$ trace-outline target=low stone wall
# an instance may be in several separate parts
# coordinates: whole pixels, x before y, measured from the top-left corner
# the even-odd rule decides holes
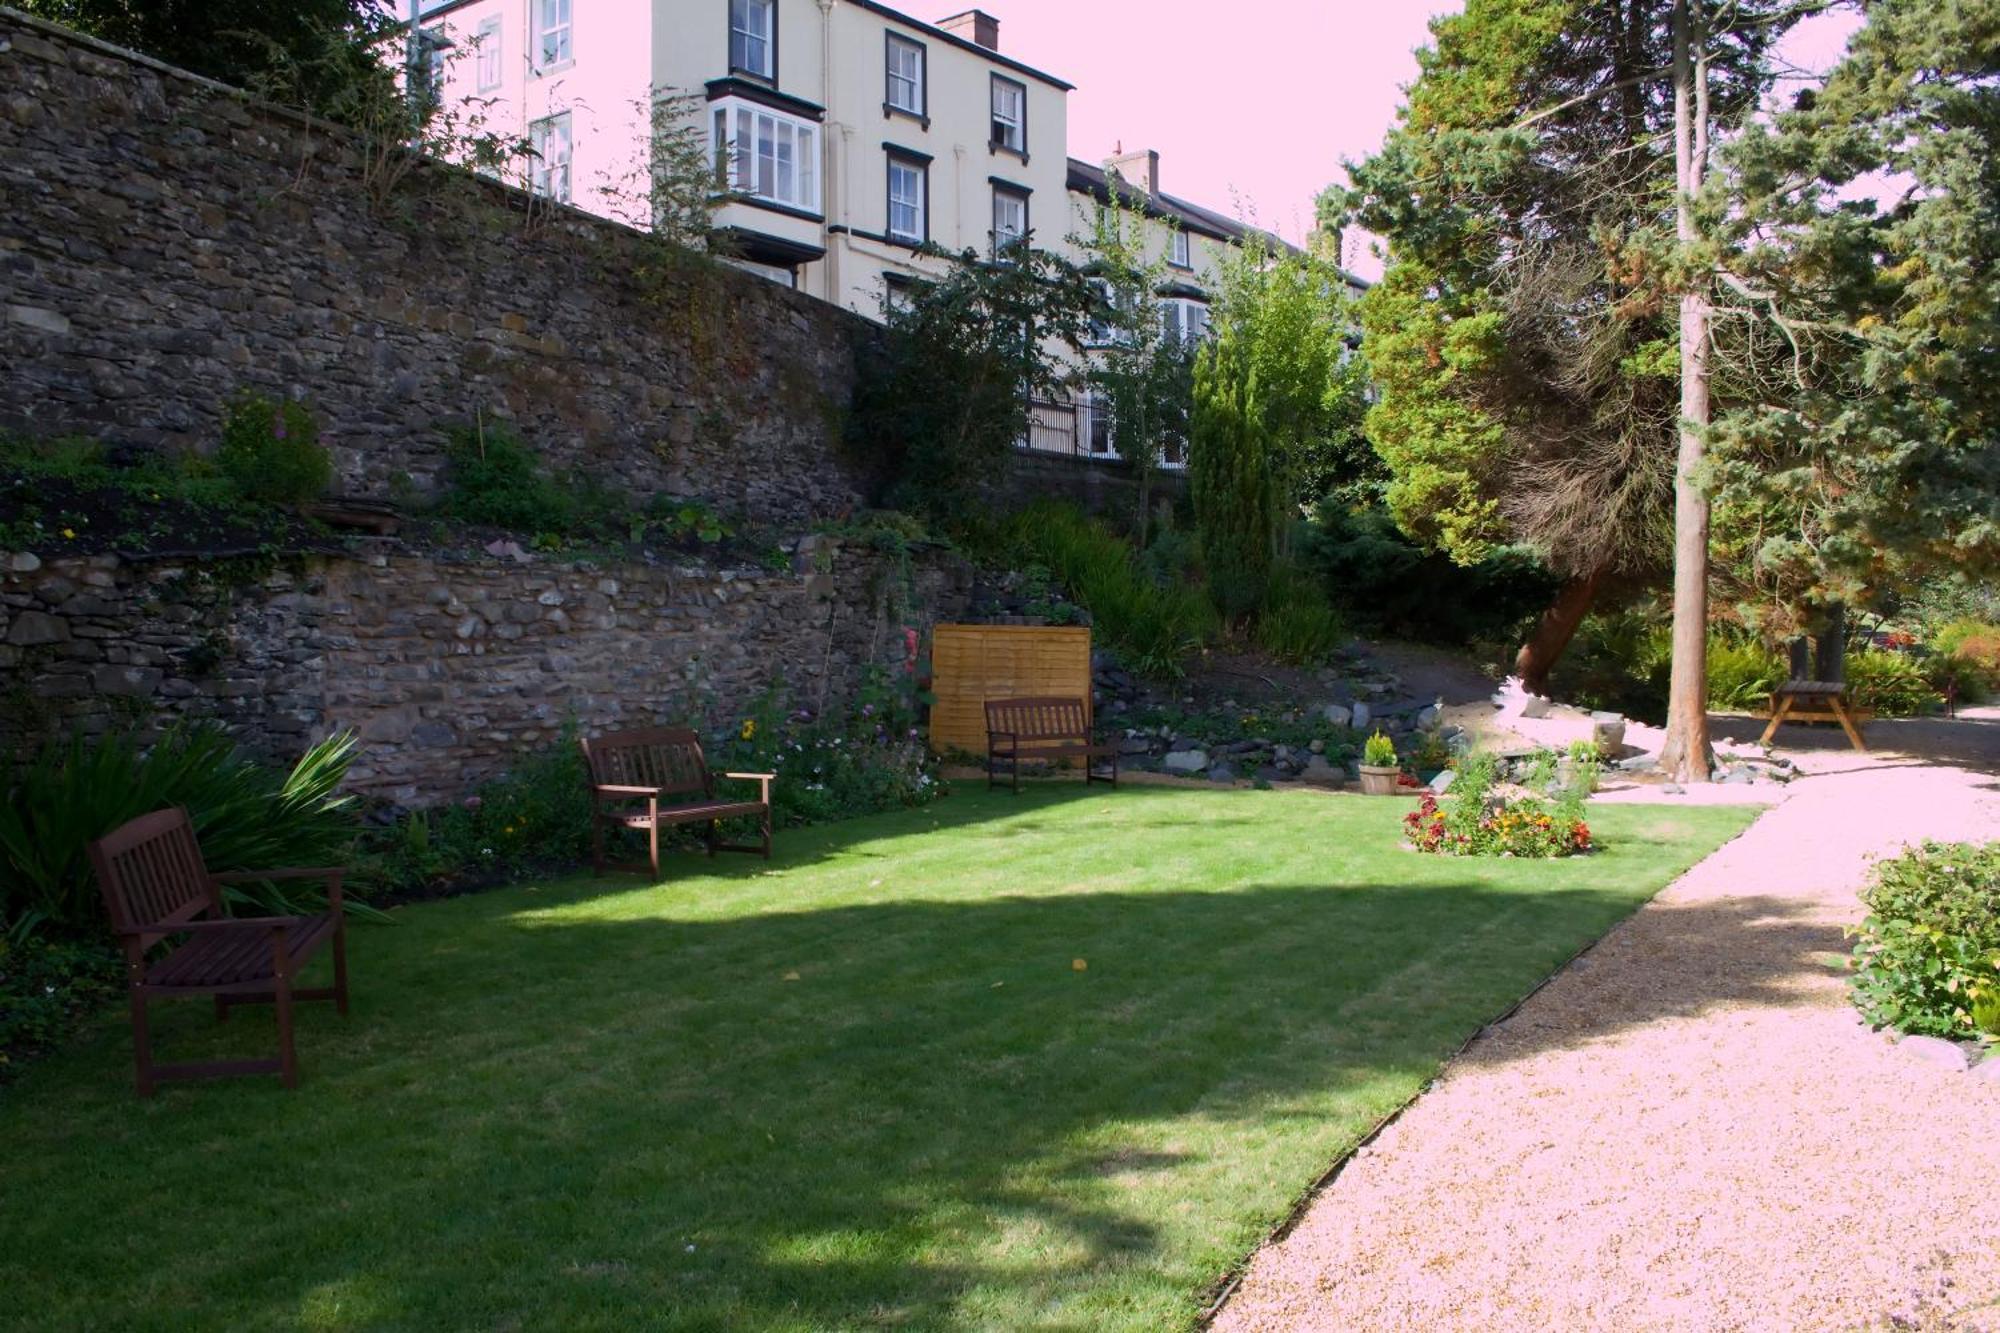
[[[1138,514],[1140,487],[1136,472],[1128,463],[1022,450],[1014,453],[996,498],[1005,504],[1018,506],[1043,498],[1065,499],[1092,514],[1129,527]],[[1185,472],[1160,469],[1154,472],[1150,489],[1150,507],[1156,516],[1172,507],[1187,494],[1188,481]]]
[[[349,786],[413,806],[451,799],[557,735],[569,718],[591,731],[704,717],[725,720],[780,678],[806,703],[845,698],[867,666],[901,661],[904,627],[962,615],[970,589],[970,571],[953,558],[900,560],[809,536],[794,544],[787,570],[686,561],[594,563],[420,550],[387,541],[349,556],[313,556],[274,567],[123,562],[112,556],[48,561],[0,554],[0,734],[25,742],[49,733],[201,717],[223,721],[246,747],[283,761],[333,729],[355,727],[364,743]]]

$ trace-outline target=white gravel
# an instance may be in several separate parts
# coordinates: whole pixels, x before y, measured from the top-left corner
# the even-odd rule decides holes
[[[1769,1330],[1890,1328],[2000,1330],[2000,1084],[1913,1058],[1858,1022],[1838,970],[1868,859],[1922,837],[2000,839],[2000,723],[1947,723],[1953,756],[1980,759],[1984,773],[1879,751],[1865,760],[1812,740],[1804,777],[1748,833],[1696,867],[1474,1047],[1314,1201],[1289,1237],[1262,1250],[1214,1324],[1220,1330]]]

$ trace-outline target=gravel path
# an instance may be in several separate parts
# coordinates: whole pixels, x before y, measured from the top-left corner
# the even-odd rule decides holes
[[[1219,1330],[1693,1330],[1902,1329],[2000,1330],[2000,1082],[1926,1065],[1859,1024],[1836,968],[1868,859],[1917,838],[2000,838],[2000,720],[1939,724],[1957,768],[1891,752],[1858,757],[1821,745],[1801,757],[1809,775],[1747,833],[1696,867],[1480,1041],[1315,1199],[1293,1232],[1261,1251],[1214,1325]]]

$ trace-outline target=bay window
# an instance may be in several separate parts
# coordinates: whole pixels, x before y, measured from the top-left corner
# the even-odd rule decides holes
[[[819,125],[734,97],[712,102],[712,144],[719,178],[732,191],[816,215],[820,210],[819,163]]]
[[[1208,308],[1203,302],[1181,298],[1164,300],[1161,304],[1161,316],[1164,332],[1170,337],[1186,342],[1196,342],[1205,338],[1208,330]]]

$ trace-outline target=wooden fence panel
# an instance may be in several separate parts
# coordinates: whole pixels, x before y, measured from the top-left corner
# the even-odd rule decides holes
[[[1091,632],[1086,626],[1005,626],[940,624],[935,627],[932,653],[934,702],[931,711],[930,747],[940,753],[954,750],[983,755],[986,747],[984,704],[988,699],[1024,697],[1070,697],[1083,699],[1087,719],[1092,709]]]

